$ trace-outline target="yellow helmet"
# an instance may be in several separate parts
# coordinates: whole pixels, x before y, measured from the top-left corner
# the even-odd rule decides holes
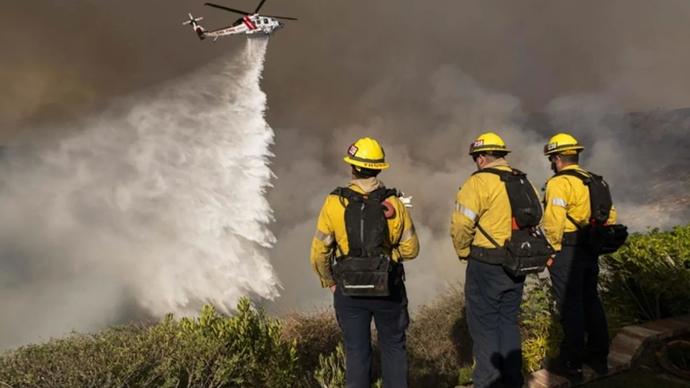
[[[501,137],[493,133],[489,132],[481,135],[475,141],[470,144],[469,154],[472,155],[476,153],[485,152],[491,154],[493,151],[509,153],[511,151],[507,149],[504,142]]]
[[[376,140],[368,137],[365,137],[358,140],[348,148],[347,155],[343,160],[352,165],[359,167],[370,169],[382,170],[388,168],[389,164],[385,162],[385,153],[383,149]]]
[[[551,138],[548,143],[544,147],[544,155],[560,154],[563,155],[573,155],[577,154],[582,151],[585,147],[579,144],[577,140],[572,136],[568,134],[564,133],[559,133]]]

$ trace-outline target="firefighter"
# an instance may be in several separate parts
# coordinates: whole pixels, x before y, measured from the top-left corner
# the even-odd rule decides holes
[[[376,140],[365,136],[350,146],[344,159],[351,167],[352,180],[347,187],[336,188],[326,199],[320,213],[311,247],[311,266],[320,279],[320,285],[333,291],[334,307],[338,323],[343,332],[346,355],[346,388],[371,388],[371,338],[370,327],[372,316],[376,324],[382,359],[383,388],[408,388],[408,365],[406,345],[406,330],[409,324],[408,299],[403,279],[402,262],[416,258],[419,252],[419,242],[414,225],[406,207],[395,189],[388,189],[378,177],[379,173],[389,167],[383,149]]]
[[[555,175],[546,182],[544,201],[544,228],[547,236],[557,253],[549,271],[564,333],[564,337],[560,346],[560,356],[556,359],[544,359],[544,367],[567,377],[576,382],[582,381],[582,368],[584,359],[599,375],[608,373],[607,360],[609,349],[609,338],[606,318],[597,289],[599,269],[597,253],[593,253],[588,247],[581,231],[591,222],[590,193],[583,180],[572,173],[579,173],[586,177],[591,176],[579,166],[579,154],[585,149],[572,135],[560,133],[551,138],[544,148],[544,155],[548,157]],[[612,224],[616,222],[616,209],[611,205],[608,223]],[[585,346],[585,332],[589,336]]]
[[[462,263],[467,263],[465,287],[466,313],[469,331],[474,343],[473,352],[476,364],[472,377],[474,387],[479,388],[502,386],[509,388],[523,387],[521,339],[518,323],[518,315],[524,288],[525,276],[513,276],[506,272],[501,264],[505,255],[504,245],[512,234],[512,218],[511,205],[504,183],[498,175],[487,173],[474,173],[458,191],[454,211],[452,215],[450,233],[457,254]],[[493,169],[510,172],[512,170],[505,158],[509,151],[501,137],[493,133],[484,133],[471,145],[469,153],[475,162],[478,170]],[[539,207],[539,193],[530,182],[529,189],[533,190]]]

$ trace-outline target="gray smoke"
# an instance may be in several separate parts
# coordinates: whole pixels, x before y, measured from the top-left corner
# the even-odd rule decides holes
[[[683,134],[664,132],[671,141],[654,138],[654,133],[631,133],[638,123],[617,113],[690,106],[690,78],[685,76],[690,60],[684,37],[690,35],[690,3],[678,0],[657,3],[639,0],[585,1],[558,4],[539,1],[394,1],[327,3],[311,0],[266,3],[264,12],[299,17],[271,40],[262,85],[268,100],[267,120],[276,131],[272,169],[277,176],[268,197],[277,219],[272,227],[279,241],[271,253],[271,260],[284,289],[273,310],[305,308],[329,302],[329,293],[321,289],[307,262],[317,214],[327,192],[349,180],[349,169],[341,157],[351,142],[362,136],[374,136],[384,145],[392,167],[381,176],[384,182],[414,196],[412,214],[422,238],[422,255],[407,267],[411,303],[423,303],[452,281],[462,280],[465,268],[457,262],[447,233],[456,190],[475,168],[467,154],[469,142],[484,131],[501,134],[513,151],[508,161],[526,171],[539,188],[550,173],[540,147],[557,131],[570,131],[587,145],[582,165],[605,176],[612,184],[622,219],[639,230],[648,225],[668,226],[688,219],[674,208],[655,205],[677,178],[661,169],[682,161]],[[71,122],[108,104],[114,98],[179,76],[230,51],[238,51],[243,37],[199,42],[189,27],[180,25],[189,11],[204,18],[203,25],[209,29],[231,23],[238,16],[188,2],[153,0],[145,3],[74,0],[67,5],[37,0],[11,0],[0,6],[6,22],[0,26],[0,81],[6,91],[0,97],[0,127],[4,140],[40,144],[64,137],[70,125],[40,125]],[[257,2],[239,0],[231,5],[251,11]],[[27,280],[26,292],[40,292],[40,286]],[[640,187],[662,187],[653,196]]]

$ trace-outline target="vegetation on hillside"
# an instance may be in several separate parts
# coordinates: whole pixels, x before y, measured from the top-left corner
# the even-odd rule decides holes
[[[78,334],[41,344],[25,346],[8,352],[0,358],[0,386],[13,388],[112,387],[272,387],[333,388],[344,387],[344,355],[340,332],[331,309],[308,315],[293,314],[279,319],[271,319],[261,310],[252,309],[248,299],[242,299],[234,317],[221,316],[210,306],[205,307],[198,319],[176,319],[170,315],[159,322],[115,327],[93,334]],[[645,234],[634,234],[619,252],[602,258],[601,290],[613,338],[617,330],[631,323],[690,313],[690,272],[687,268],[690,257],[690,225],[664,232],[652,230]],[[472,342],[467,332],[462,291],[456,286],[414,314],[408,331],[411,386],[453,387],[459,383],[468,383],[471,376],[472,360]],[[527,287],[520,317],[523,340],[524,368],[526,372],[538,369],[540,360],[546,355],[556,355],[561,334],[549,279],[531,276]],[[380,386],[377,343],[374,335],[374,380]]]

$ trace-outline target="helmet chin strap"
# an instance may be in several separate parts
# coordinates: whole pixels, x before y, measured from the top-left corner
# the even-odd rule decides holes
[[[555,162],[552,161],[551,164],[551,168],[554,173],[558,173],[558,170]]]

